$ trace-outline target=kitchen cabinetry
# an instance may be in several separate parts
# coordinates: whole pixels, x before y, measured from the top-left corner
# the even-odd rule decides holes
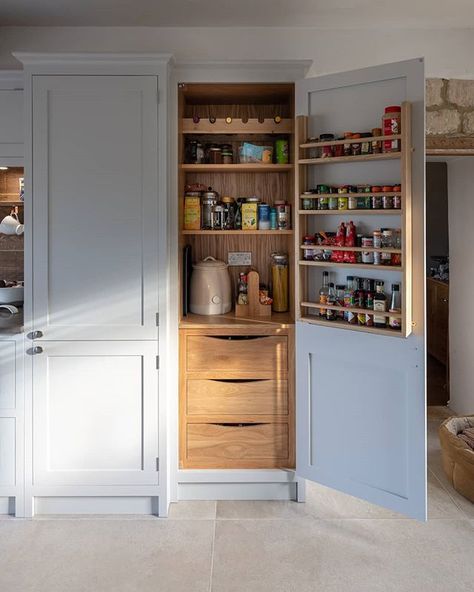
[[[271,251],[283,250],[292,256],[289,313],[280,318],[249,320],[240,327],[231,313],[203,321],[191,314],[180,318],[180,464],[183,474],[189,469],[259,468],[293,466],[291,450],[296,448],[296,473],[301,476],[421,519],[426,511],[424,340],[424,254],[424,128],[424,80],[422,59],[297,82],[295,100],[289,98],[283,118],[291,147],[289,164],[197,164],[183,163],[185,138],[192,133],[203,143],[217,141],[206,134],[219,134],[236,149],[259,128],[251,114],[244,118],[236,105],[255,102],[255,93],[262,92],[268,105],[283,102],[276,99],[277,87],[261,91],[259,85],[237,85],[238,93],[231,98],[229,85],[182,85],[179,94],[179,237],[179,260],[184,244],[191,244],[194,262],[209,255],[226,261],[229,250],[252,252],[252,265],[260,272],[263,283],[268,283],[268,258]],[[183,230],[184,186],[199,182],[232,197],[256,194],[265,201],[282,198],[292,205],[292,226],[289,239],[275,231],[247,231]],[[385,311],[385,327],[321,319],[319,297],[323,271],[328,271],[334,284],[345,284],[347,274],[384,282],[386,292],[390,292],[392,282],[401,285],[401,312]],[[304,235],[334,231],[341,221],[353,221],[359,232],[371,235],[375,228],[401,229],[401,245],[369,248],[397,262],[387,265],[348,260],[310,260],[304,257]],[[308,139],[329,132],[356,131],[378,127],[386,105],[401,105],[401,129],[393,138],[401,147],[390,153],[321,158],[310,153],[330,144]],[[351,186],[360,184],[401,186],[386,195],[401,201],[400,209],[310,211],[301,205],[307,191],[319,185]],[[248,338],[262,331],[290,338],[295,323],[296,374],[296,402],[293,398],[292,354],[287,367],[280,363],[271,347],[255,347]],[[400,329],[393,329],[387,321],[396,313],[401,320]],[[235,286],[238,269],[229,270]],[[336,444],[342,433],[347,446]],[[366,317],[357,307],[349,312]],[[226,116],[235,129],[225,128]],[[297,115],[294,126],[287,120]],[[296,408],[295,425],[291,409]],[[276,127],[268,122],[268,131]]]
[[[133,514],[137,499],[148,500],[147,506],[166,514],[165,480],[160,478],[159,459],[166,437],[160,427],[159,400],[162,389],[159,379],[159,358],[163,348],[159,324],[160,312],[167,323],[163,288],[165,284],[166,221],[163,215],[166,157],[162,151],[167,131],[158,121],[167,105],[158,103],[158,90],[166,96],[166,58],[133,55],[123,61],[108,55],[102,60],[76,55],[50,64],[47,56],[25,56],[31,118],[32,159],[26,163],[27,172],[26,231],[27,256],[25,314],[28,374],[27,415],[32,427],[31,445],[28,450],[27,460],[30,472],[26,489],[27,500],[37,500],[36,507],[60,512],[66,498],[76,498],[77,511],[94,511],[94,499],[107,497],[110,510],[128,508]]]
[[[427,278],[427,339],[428,353],[434,357],[444,365],[448,366],[449,320],[449,284],[432,278]]]
[[[17,164],[18,159],[21,159],[24,155],[24,129],[25,125],[24,112],[23,85],[23,77],[21,72],[16,72],[0,71],[0,158],[3,164]]]

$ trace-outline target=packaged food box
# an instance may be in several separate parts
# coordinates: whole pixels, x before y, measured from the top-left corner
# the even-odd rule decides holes
[[[257,230],[257,221],[258,203],[243,203],[241,208],[242,218],[242,230]]]
[[[253,144],[246,142],[244,142],[240,148],[240,163],[252,163],[271,164],[273,160],[273,146],[261,146]]]

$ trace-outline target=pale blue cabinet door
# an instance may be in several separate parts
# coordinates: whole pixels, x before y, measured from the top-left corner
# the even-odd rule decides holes
[[[372,334],[316,325],[297,319],[296,336],[297,378],[297,471],[298,475],[418,519],[426,520],[426,399],[425,344],[424,109],[424,62],[419,59],[301,81],[297,86],[297,115],[308,115],[309,134],[314,135],[326,132],[365,131],[377,126],[385,106],[410,101],[412,114],[412,181],[413,301],[412,306],[413,332],[406,338]],[[378,161],[367,163],[347,163],[313,166],[308,172],[308,183],[341,184],[384,184],[397,182],[396,161]],[[384,280],[390,293],[390,282],[402,281],[396,272],[331,268],[333,282],[345,284],[346,274]],[[393,227],[396,217],[360,216],[345,211],[342,220],[354,220],[363,232],[382,227]],[[315,302],[321,283],[321,268],[313,268],[307,278],[309,297]],[[328,224],[338,224],[339,216],[314,216],[312,231],[330,230]]]

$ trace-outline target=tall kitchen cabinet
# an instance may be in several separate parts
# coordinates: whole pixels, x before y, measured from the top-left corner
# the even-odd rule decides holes
[[[31,427],[26,443],[27,478],[26,491],[27,512],[166,512],[166,471],[159,472],[159,456],[164,453],[164,426],[159,414],[163,393],[158,367],[163,347],[161,321],[166,323],[165,290],[166,215],[164,204],[166,185],[166,96],[168,57],[142,55],[106,56],[83,55],[51,56],[22,54],[17,57],[25,64],[28,143],[30,147],[26,160],[26,288],[25,307],[26,355],[26,422]]]
[[[273,84],[185,83],[178,87],[178,260],[181,264],[185,245],[191,246],[194,264],[208,255],[227,262],[230,252],[249,252],[263,283],[269,284],[269,260],[271,251],[286,252],[290,258],[289,308],[287,314],[241,320],[233,311],[223,315],[205,316],[180,313],[179,394],[179,472],[182,498],[188,497],[186,486],[192,483],[197,497],[199,483],[207,480],[217,484],[209,494],[232,496],[217,485],[231,482],[272,480],[264,471],[272,470],[309,479],[423,520],[426,513],[424,226],[424,60],[409,61],[296,82],[295,86]],[[263,202],[287,201],[293,213],[291,230],[217,230],[184,228],[184,191],[197,190],[200,184],[232,197],[257,195]],[[322,306],[319,297],[325,270],[334,284],[345,284],[348,275],[383,282],[387,293],[393,283],[400,286],[401,310],[385,313],[381,327],[359,321],[354,324],[345,321],[341,305]],[[392,138],[376,135],[365,142],[395,141],[390,151],[352,152],[352,138],[346,155],[335,150],[345,142],[318,137],[329,132],[341,137],[347,129],[356,132],[379,127],[386,106],[401,105],[401,127]],[[308,246],[308,235],[330,236],[341,223],[352,222],[365,237],[382,228],[400,231],[400,246],[341,247],[335,258],[336,242],[322,247]],[[401,205],[394,210],[360,205],[327,210],[306,204],[331,197],[329,189],[308,196],[313,188],[346,187],[338,196],[349,201],[357,185],[396,187],[385,191]],[[283,136],[289,141],[289,163],[248,164],[239,160],[239,146],[244,142],[267,144]],[[202,145],[218,143],[233,147],[234,161],[226,164],[188,163],[186,145],[191,137]],[[238,272],[249,268],[230,267],[234,299]],[[367,319],[367,311],[352,305],[346,312]],[[181,289],[187,275],[180,269]],[[362,262],[357,254],[364,251],[368,260]],[[307,257],[307,249],[322,256]],[[399,328],[389,326],[394,315]]]

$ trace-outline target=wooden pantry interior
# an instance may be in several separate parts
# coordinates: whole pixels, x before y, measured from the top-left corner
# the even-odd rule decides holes
[[[398,81],[391,80],[317,92],[318,106],[305,96],[308,115],[297,115],[295,85],[290,83],[180,83],[178,89],[178,166],[180,314],[179,327],[179,469],[247,469],[294,468],[296,456],[295,360],[295,321],[332,330],[346,330],[398,339],[408,337],[412,331],[411,156],[411,106],[402,94]],[[271,289],[270,254],[285,253],[288,259],[288,310],[263,317],[241,318],[234,309],[222,315],[183,314],[183,249],[190,245],[193,264],[209,256],[227,263],[229,252],[251,252],[251,265],[229,267],[233,305],[236,298],[239,272],[258,271],[261,284]],[[285,230],[242,230],[184,229],[185,191],[196,184],[233,198],[255,196],[271,206],[282,200],[290,206],[291,223]],[[337,285],[345,284],[348,275],[384,282],[386,293],[393,282],[401,286],[401,310],[381,312],[387,326],[380,328],[368,323],[349,324],[342,316],[349,311],[356,319],[374,317],[358,304],[319,303],[319,292],[326,270],[332,282]],[[371,235],[375,229],[390,228],[400,231],[400,245],[346,246],[336,243],[305,245],[304,236],[334,233],[341,222],[353,222],[360,233]],[[278,138],[288,141],[288,162],[259,164],[239,162],[239,150],[242,142],[273,146]],[[203,145],[224,144],[232,147],[233,160],[230,164],[192,163],[187,160],[188,146],[193,139]],[[386,105],[401,105],[401,128],[386,136],[378,132],[376,137],[339,139],[345,130],[364,131],[382,127],[381,121]],[[319,202],[335,197],[331,189],[308,196],[308,192],[319,186],[339,188],[336,198],[360,200],[356,208],[319,209]],[[389,204],[396,198],[400,206],[384,208],[379,202],[377,192],[388,185],[393,188],[385,193]],[[354,144],[360,151],[361,139],[371,145],[369,153],[351,152]],[[389,256],[390,264],[373,264],[373,254]],[[305,254],[309,248],[324,254],[320,259],[309,259]],[[328,132],[336,133],[336,139],[321,141],[314,139]],[[361,263],[360,254],[369,254],[370,263]],[[345,252],[356,257],[355,262],[344,259]],[[353,95],[359,93],[362,101],[355,105]],[[332,310],[332,321],[321,315]],[[329,158],[323,157],[328,148],[333,151]],[[390,150],[383,150],[385,141],[391,144]],[[332,260],[335,251],[343,260]],[[390,327],[395,316],[397,328]],[[337,152],[339,146],[350,153]],[[358,192],[365,185],[364,196]]]

